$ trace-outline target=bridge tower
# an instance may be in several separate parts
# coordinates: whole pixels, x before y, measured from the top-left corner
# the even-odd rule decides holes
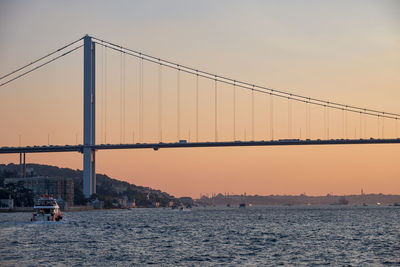
[[[95,160],[95,150],[90,146],[95,145],[95,44],[90,36],[86,35],[84,38],[84,101],[83,114],[84,112],[83,125],[83,192],[86,198],[96,192],[96,183]]]

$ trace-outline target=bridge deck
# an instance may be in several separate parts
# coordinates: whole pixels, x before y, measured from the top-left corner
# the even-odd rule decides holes
[[[125,149],[152,149],[157,150],[161,148],[183,148],[206,147],[230,147],[253,146],[282,146],[305,145],[338,145],[361,144],[391,144],[400,143],[400,138],[395,139],[341,139],[319,140],[309,140],[287,139],[283,139],[271,141],[238,141],[216,142],[188,142],[184,141],[173,143],[147,143],[125,144],[98,144],[90,147],[96,150]],[[0,147],[0,154],[23,153],[37,153],[60,152],[82,152],[84,145],[66,145],[64,146],[49,146],[5,147]]]

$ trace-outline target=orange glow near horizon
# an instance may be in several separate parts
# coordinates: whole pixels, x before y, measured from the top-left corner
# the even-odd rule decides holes
[[[225,193],[235,194],[282,195],[296,195],[304,193],[308,195],[345,194],[358,194],[362,188],[367,193],[399,194],[400,182],[398,178],[397,157],[400,147],[395,145],[351,145],[345,146],[298,147],[213,148],[183,149],[137,150],[133,151],[125,150],[101,152],[97,152],[97,172],[106,174],[113,178],[144,186],[160,189],[176,196],[186,196],[199,197],[200,194]],[[81,155],[77,153],[60,153],[58,154],[28,154],[27,161],[77,169],[81,169],[82,162]],[[18,162],[18,155],[8,156],[2,155],[1,162]]]

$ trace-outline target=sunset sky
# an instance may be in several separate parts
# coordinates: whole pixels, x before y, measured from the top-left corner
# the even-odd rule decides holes
[[[87,34],[178,63],[236,79],[311,97],[400,114],[400,1],[353,1],[83,1],[0,1],[0,77],[5,74]],[[97,173],[104,173],[113,178],[166,191],[176,196],[193,196],[222,192],[266,195],[275,194],[305,194],[309,195],[346,194],[373,193],[400,194],[400,145],[340,145],[330,146],[162,149],[158,150],[122,150],[97,152]],[[83,53],[82,49],[7,85],[0,87],[0,146],[67,144],[82,143],[83,103]],[[103,117],[104,81],[104,49],[96,46],[97,143],[121,143],[120,120],[120,53],[107,51],[107,119]],[[126,56],[125,103],[125,143],[138,142],[138,59]],[[144,133],[146,142],[158,142],[157,115],[157,98],[158,66],[144,62]],[[305,105],[292,102],[292,135],[288,133],[288,101],[274,99],[274,138],[306,138]],[[359,115],[347,114],[348,125],[345,134],[348,138],[400,137],[400,124],[388,120],[378,122],[376,118],[363,118],[360,130]],[[163,69],[162,87],[163,93],[163,141],[177,141],[176,105],[177,75],[175,71]],[[214,82],[199,79],[199,140],[214,141]],[[181,139],[195,140],[195,78],[181,73]],[[233,140],[233,95],[231,86],[218,84],[218,140]],[[251,138],[251,96],[249,91],[237,89],[237,139]],[[77,153],[27,154],[28,163],[38,163],[78,169],[82,169],[82,155]],[[270,139],[269,118],[269,97],[255,94],[255,140]],[[311,107],[311,139],[326,138],[324,109]],[[329,126],[330,138],[343,138],[342,113],[331,111]],[[18,163],[19,155],[0,155],[0,163]],[[108,128],[103,128],[106,119]]]

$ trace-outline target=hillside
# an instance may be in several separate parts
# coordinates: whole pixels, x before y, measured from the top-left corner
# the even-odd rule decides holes
[[[153,206],[155,202],[159,202],[161,206],[168,206],[170,201],[177,202],[179,201],[174,197],[165,192],[147,187],[139,186],[111,178],[104,174],[96,174],[97,184],[96,189],[97,193],[97,197],[105,202],[105,207],[110,207],[112,202],[116,203],[120,199],[126,198],[130,201],[135,200],[137,207],[148,207]],[[74,205],[82,205],[86,203],[86,200],[82,192],[82,179],[83,175],[82,170],[75,170],[67,168],[60,168],[56,166],[43,165],[39,164],[27,164],[28,176],[37,176],[52,177],[71,178],[74,182]],[[19,165],[13,164],[0,164],[0,178],[17,177],[19,170]]]

